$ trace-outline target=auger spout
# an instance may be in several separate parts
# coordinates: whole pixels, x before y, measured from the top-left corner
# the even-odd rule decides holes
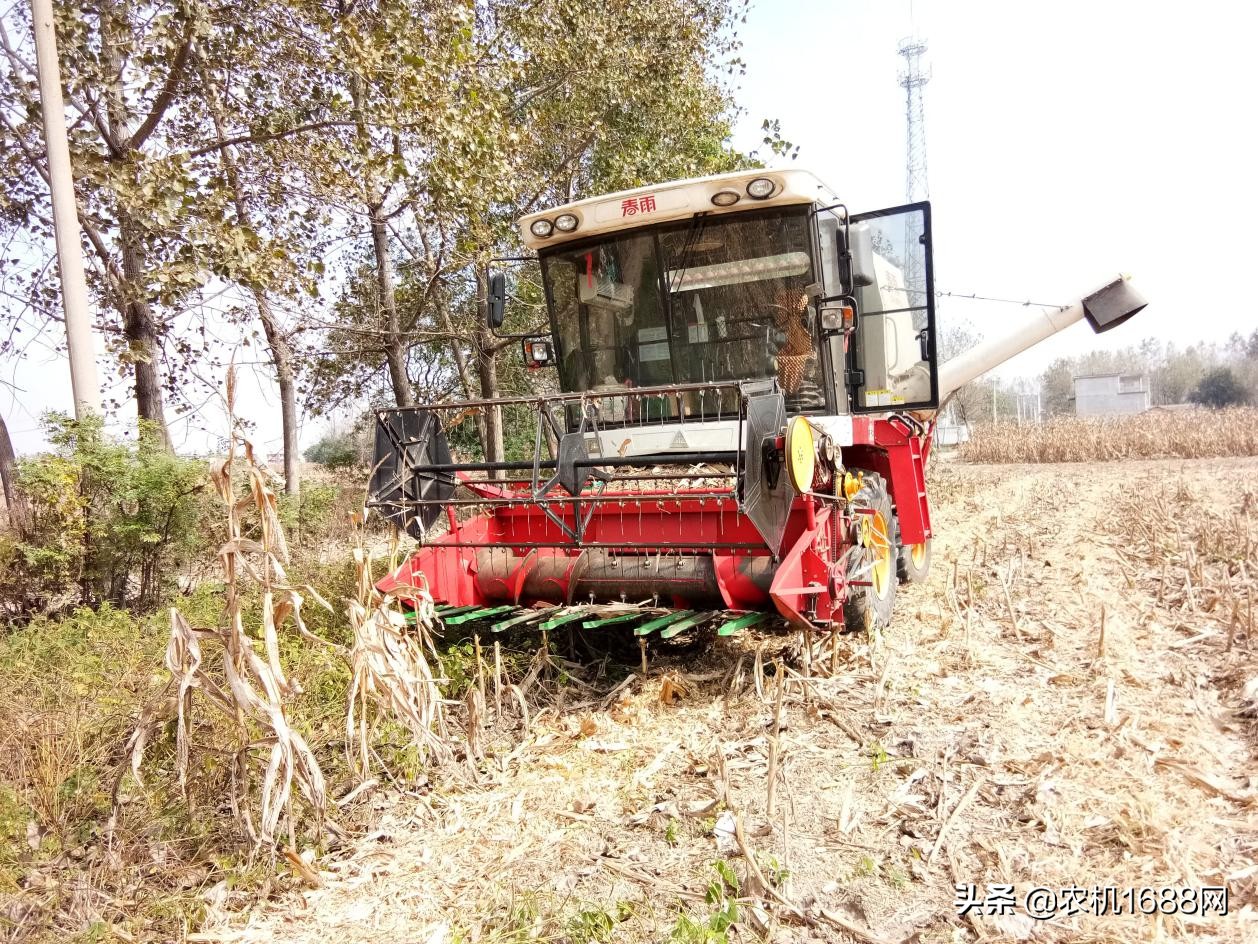
[[[1122,276],[1064,310],[1045,309],[1038,312],[1030,322],[1020,324],[1007,334],[983,342],[940,366],[938,374],[940,402],[961,387],[1031,347],[1086,317],[1096,334],[1107,331],[1131,318],[1147,305],[1146,299],[1131,285],[1128,276]]]

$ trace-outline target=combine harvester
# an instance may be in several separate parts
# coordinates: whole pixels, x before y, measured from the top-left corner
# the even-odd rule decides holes
[[[897,581],[921,582],[930,567],[932,528],[924,471],[937,411],[953,390],[1085,317],[1098,334],[1123,323],[1146,304],[1122,277],[1065,310],[1022,316],[1009,332],[939,366],[928,202],[853,215],[809,172],[790,170],[736,173],[682,181],[576,202],[521,219],[521,234],[540,262],[550,331],[518,335],[528,366],[558,370],[557,393],[379,411],[370,504],[422,542],[422,547],[379,587],[406,601],[426,589],[444,626],[633,629],[639,637],[673,637],[692,629],[729,635],[753,626],[788,625],[813,630],[868,628],[890,621]],[[532,449],[514,461],[463,461],[450,447],[448,431],[471,421],[491,430],[525,423]],[[495,333],[504,325],[508,295],[504,274],[490,274],[487,319]]]

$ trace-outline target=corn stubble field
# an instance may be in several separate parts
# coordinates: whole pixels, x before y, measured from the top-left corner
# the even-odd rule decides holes
[[[200,870],[182,892],[199,906],[174,935],[114,918],[100,938],[248,942],[497,942],[974,941],[1249,941],[1258,937],[1258,671],[1253,650],[1258,558],[1258,473],[1252,413],[1207,417],[1237,434],[1239,458],[1198,458],[1197,416],[1153,457],[1070,465],[1030,464],[1058,437],[1066,460],[1082,434],[1058,427],[1004,434],[1003,464],[937,460],[929,472],[936,535],[929,583],[899,589],[893,626],[875,637],[844,635],[835,640],[748,634],[681,652],[655,652],[644,675],[630,646],[603,660],[569,658],[562,640],[530,656],[535,640],[457,640],[467,658],[455,665],[440,646],[394,632],[363,571],[346,683],[357,720],[335,740],[306,737],[327,776],[310,766],[268,709],[308,682],[308,666],[289,662],[288,629],[264,647],[274,688],[255,708],[270,724],[264,789],[228,778],[216,814],[225,822],[261,801],[282,853],[264,881],[234,883]],[[1065,913],[1040,922],[1024,914],[957,914],[955,885],[1016,888],[1228,886],[1228,916]],[[197,766],[207,737],[204,713],[179,716],[178,764]],[[327,793],[322,829],[291,813],[316,788]],[[211,685],[216,674],[176,659],[174,678]],[[1148,455],[1147,432],[1132,426],[1122,455]],[[222,630],[181,638],[207,647],[240,644]],[[427,666],[461,683],[434,700]],[[352,769],[333,768],[329,755],[349,754]],[[125,899],[96,912],[125,915]]]

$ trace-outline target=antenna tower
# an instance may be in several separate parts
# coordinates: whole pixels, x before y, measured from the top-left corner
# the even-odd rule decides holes
[[[926,41],[915,35],[900,41],[897,53],[905,59],[905,66],[898,76],[899,85],[905,90],[906,126],[906,201],[911,203],[926,200],[929,196],[923,88],[931,78],[929,70],[923,71],[921,59],[927,49]],[[903,254],[905,284],[917,304],[922,303],[926,289],[921,250],[918,245],[922,234],[919,216],[911,213],[906,219],[905,245]]]

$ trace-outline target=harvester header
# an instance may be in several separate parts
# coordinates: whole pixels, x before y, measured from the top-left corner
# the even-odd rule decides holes
[[[944,366],[937,363],[930,205],[923,203],[852,215],[833,192],[808,172],[759,170],[670,183],[584,200],[522,218],[521,237],[539,261],[549,330],[517,334],[530,367],[555,370],[550,393],[379,411],[370,504],[422,542],[419,551],[381,586],[401,596],[431,594],[446,624],[483,623],[491,628],[623,625],[645,638],[702,629],[724,634],[775,621],[822,631],[871,626],[889,621],[897,582],[925,579],[933,533],[924,472],[937,409],[956,387],[1079,319],[1105,331],[1137,313],[1145,303],[1122,278],[1063,311],[1046,312]],[[513,293],[504,272],[489,274],[488,324],[501,332]],[[481,446],[486,428],[512,428],[513,454],[493,455]]]

